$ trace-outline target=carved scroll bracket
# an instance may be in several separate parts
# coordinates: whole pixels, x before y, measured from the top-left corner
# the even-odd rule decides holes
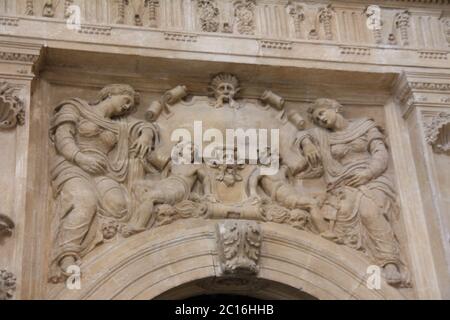
[[[224,275],[256,275],[259,271],[258,263],[260,255],[262,236],[261,226],[256,222],[252,221],[232,220],[217,223],[217,235],[218,247],[221,270]]]
[[[425,138],[428,144],[432,145],[433,149],[436,153],[450,153],[450,113],[444,112],[440,112],[437,116],[433,117],[431,123],[425,126]]]
[[[10,129],[15,127],[18,125],[23,125],[25,113],[24,108],[24,101],[15,94],[16,88],[10,84],[5,82],[0,82],[0,129]]]

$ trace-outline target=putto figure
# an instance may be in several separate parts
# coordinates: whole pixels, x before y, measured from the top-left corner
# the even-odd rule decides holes
[[[303,177],[315,177],[323,175],[327,186],[327,194],[320,214],[313,217],[313,222],[323,237],[365,252],[375,263],[383,268],[385,277],[388,283],[396,285],[405,282],[403,263],[401,262],[399,244],[393,231],[391,224],[398,212],[394,188],[386,173],[388,166],[388,153],[383,133],[374,121],[368,118],[349,120],[342,115],[342,106],[337,101],[329,99],[318,99],[309,110],[312,120],[318,127],[298,133],[296,143],[308,161]]]
[[[81,257],[103,240],[101,221],[113,219],[119,222],[127,222],[133,201],[129,201],[129,191],[134,181],[142,177],[147,166],[147,157],[159,134],[154,125],[128,117],[139,105],[139,95],[128,85],[117,84],[108,86],[101,90],[97,102],[91,104],[76,98],[64,101],[57,106],[52,119],[50,135],[55,147],[56,153],[52,167],[52,184],[57,205],[58,230],[56,235],[51,278],[53,282],[61,281],[67,267],[78,263]]]

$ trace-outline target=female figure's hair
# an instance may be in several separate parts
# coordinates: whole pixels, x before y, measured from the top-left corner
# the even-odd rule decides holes
[[[318,98],[308,109],[308,114],[311,120],[315,121],[314,120],[312,116],[315,110],[324,108],[327,109],[334,109],[336,112],[341,114],[343,111],[343,106],[337,101],[332,99],[322,98]]]
[[[94,104],[98,104],[106,99],[111,96],[118,95],[127,95],[133,98],[134,103],[133,106],[128,113],[129,114],[130,114],[136,111],[140,103],[140,96],[130,85],[122,84],[112,84],[106,86],[100,91],[98,95],[97,100]]]

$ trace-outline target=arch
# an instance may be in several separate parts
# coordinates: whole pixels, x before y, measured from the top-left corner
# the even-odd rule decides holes
[[[193,295],[215,293],[238,294],[244,292],[256,292],[255,298],[295,298],[310,297],[320,299],[406,299],[398,290],[388,285],[382,279],[380,290],[371,290],[366,287],[367,268],[370,264],[363,255],[343,246],[339,246],[310,233],[297,230],[291,227],[272,223],[261,223],[262,234],[261,255],[259,262],[260,269],[257,276],[245,278],[224,278],[221,274],[216,247],[216,238],[215,229],[217,221],[189,219],[142,233],[118,243],[111,243],[100,247],[85,258],[82,267],[82,290],[69,290],[62,284],[53,287],[51,291],[52,299],[149,299],[169,297],[176,298],[189,297],[190,289]]]

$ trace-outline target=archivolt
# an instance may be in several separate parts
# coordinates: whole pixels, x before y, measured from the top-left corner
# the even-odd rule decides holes
[[[216,222],[212,220],[184,220],[140,234],[119,243],[112,243],[100,247],[85,258],[82,267],[82,290],[67,290],[63,284],[52,288],[51,295],[53,299],[151,299],[163,296],[167,292],[176,292],[177,288],[185,288],[189,284],[221,278],[216,248],[215,227]],[[278,284],[280,288],[291,288],[290,292],[297,290],[300,298],[302,292],[319,299],[404,299],[400,292],[382,281],[380,290],[371,290],[366,287],[367,268],[370,264],[363,255],[343,246],[339,246],[310,233],[299,231],[287,226],[269,223],[262,223],[263,238],[261,250],[260,269],[258,276],[250,280],[257,284],[262,282]],[[204,286],[197,294],[208,294],[208,286]],[[251,290],[257,290],[258,286],[250,283]],[[242,290],[234,285],[229,291]],[[272,298],[283,297],[275,294]],[[291,293],[284,295],[294,297]],[[260,296],[268,297],[268,293]]]

